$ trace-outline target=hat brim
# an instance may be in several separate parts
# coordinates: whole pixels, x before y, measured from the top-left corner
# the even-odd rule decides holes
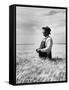
[[[42,29],[46,29],[46,27],[42,27]]]

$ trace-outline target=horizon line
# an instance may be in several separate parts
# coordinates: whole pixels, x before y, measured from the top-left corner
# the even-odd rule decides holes
[[[15,44],[18,45],[36,45],[38,43],[24,43],[22,44]],[[55,44],[67,44],[65,43],[52,43]]]

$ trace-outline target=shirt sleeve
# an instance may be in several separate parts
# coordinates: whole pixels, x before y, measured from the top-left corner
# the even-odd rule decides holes
[[[53,42],[52,43],[52,38],[48,38],[48,39],[45,44],[46,44],[46,48],[41,49],[41,52],[44,52],[49,53],[51,50]]]

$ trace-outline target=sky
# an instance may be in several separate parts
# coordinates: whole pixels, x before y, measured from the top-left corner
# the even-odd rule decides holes
[[[42,27],[47,26],[49,26],[51,29],[51,33],[50,37],[51,36],[53,40],[53,43],[65,43],[66,27],[66,11],[65,9],[61,9],[45,8],[38,8],[32,7],[34,8],[30,7],[16,7],[16,44],[33,44],[40,43],[43,37],[42,31]]]

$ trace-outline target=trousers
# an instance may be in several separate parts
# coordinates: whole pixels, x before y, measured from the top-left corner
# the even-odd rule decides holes
[[[41,57],[47,58],[47,56],[50,60],[52,58],[51,51],[49,54],[45,53],[39,52],[39,57],[43,58]]]

